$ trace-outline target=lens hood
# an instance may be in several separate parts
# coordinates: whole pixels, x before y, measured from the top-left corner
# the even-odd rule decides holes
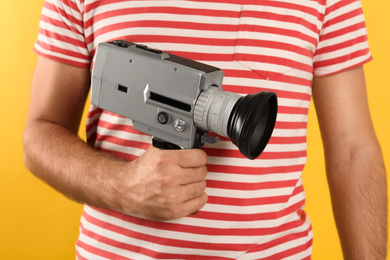
[[[239,149],[243,155],[250,159],[256,159],[262,152],[265,148],[272,134],[275,125],[278,105],[276,93],[264,91],[256,94],[251,94],[241,98],[237,101],[231,112],[228,124],[228,136],[231,140]]]

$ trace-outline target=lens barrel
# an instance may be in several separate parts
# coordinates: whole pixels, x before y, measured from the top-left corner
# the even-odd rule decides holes
[[[254,159],[258,157],[265,148],[272,134],[275,125],[277,113],[277,97],[275,93],[265,91],[255,94],[253,94],[242,97],[237,101],[231,112],[227,128],[228,136],[231,140],[239,149],[242,154],[250,159]]]
[[[266,91],[254,94],[243,96],[233,92],[229,92],[215,86],[211,86],[200,94],[196,103],[194,111],[194,122],[197,127],[207,132],[211,131],[225,137],[229,137],[233,143],[237,146],[242,154],[250,159],[255,159],[260,155],[266,146],[272,134],[275,125],[277,113],[277,97],[275,93]]]

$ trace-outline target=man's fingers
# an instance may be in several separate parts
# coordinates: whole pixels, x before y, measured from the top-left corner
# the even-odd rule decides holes
[[[181,150],[176,152],[178,152],[178,156],[176,157],[178,161],[178,165],[183,168],[194,168],[206,165],[207,161],[207,155],[203,150],[199,149],[188,149],[186,150]]]
[[[183,196],[182,199],[182,201],[186,201],[197,197],[202,195],[205,191],[206,187],[206,181],[203,180],[203,181],[198,182],[185,185],[184,185],[181,187]]]
[[[183,173],[180,177],[180,180],[178,180],[180,185],[187,185],[193,183],[201,182],[205,180],[207,173],[207,168],[206,166],[202,166],[197,168],[184,169]]]
[[[183,204],[183,209],[185,209],[184,217],[185,216],[192,215],[196,213],[204,207],[207,202],[208,198],[207,194],[206,193],[202,193],[201,195],[197,197],[190,200],[185,201]]]

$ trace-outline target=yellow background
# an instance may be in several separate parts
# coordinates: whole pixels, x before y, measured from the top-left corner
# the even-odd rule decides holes
[[[22,135],[28,108],[29,98],[31,89],[30,85],[37,56],[31,51],[38,31],[38,23],[43,0],[0,0],[0,38],[0,123],[0,259],[24,259],[33,260],[74,259],[74,244],[78,234],[78,224],[82,207],[54,191],[27,171],[23,163]],[[363,7],[367,22],[370,45],[375,60],[365,66],[367,78],[369,100],[375,128],[383,151],[387,168],[390,164],[390,6],[390,0],[379,0],[375,1],[363,0]],[[335,227],[331,213],[331,208],[324,170],[324,164],[320,137],[313,107],[310,107],[308,141],[308,161],[304,174],[304,182],[308,197],[306,209],[312,221],[314,230],[314,246],[313,259],[343,259]],[[84,138],[83,127],[79,133]]]

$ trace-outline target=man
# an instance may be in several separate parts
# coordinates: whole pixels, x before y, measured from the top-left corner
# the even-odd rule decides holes
[[[312,232],[310,222],[303,210],[305,196],[300,178],[306,159],[306,128],[307,112],[312,92],[315,102],[324,144],[328,177],[336,220],[345,259],[384,259],[386,252],[386,181],[381,152],[373,130],[368,109],[362,65],[371,59],[360,3],[354,0],[303,1],[107,1],[47,0],[43,8],[39,36],[34,50],[40,55],[34,79],[30,112],[24,138],[26,164],[34,174],[71,199],[86,204],[80,226],[81,233],[77,245],[77,258],[82,259],[252,259],[310,259],[312,243]],[[204,149],[165,151],[150,147],[151,138],[133,129],[129,119],[92,107],[87,122],[88,146],[76,136],[90,85],[90,67],[98,42],[122,39],[147,45],[219,67],[225,72],[224,89],[244,94],[268,90],[277,92],[279,103],[278,117],[274,133],[266,149],[258,159],[251,161],[241,156],[228,139],[215,145],[206,145]]]

